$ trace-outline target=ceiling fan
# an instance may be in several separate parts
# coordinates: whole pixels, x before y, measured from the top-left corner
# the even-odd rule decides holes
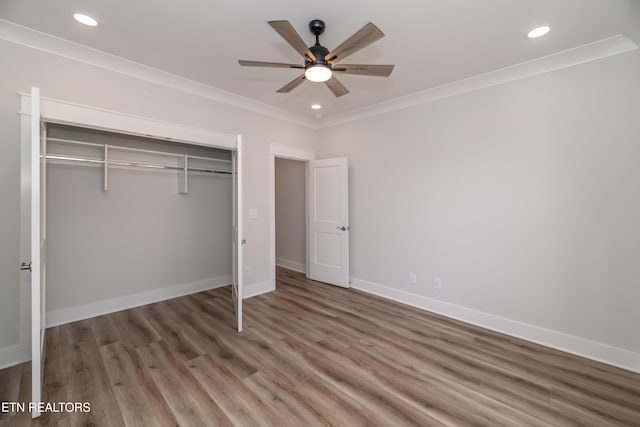
[[[288,93],[306,80],[314,82],[324,82],[335,96],[340,97],[350,92],[336,78],[333,73],[338,73],[384,77],[389,77],[395,65],[338,64],[337,63],[355,52],[384,37],[384,33],[373,24],[369,23],[333,50],[330,51],[319,43],[319,36],[324,33],[325,24],[322,20],[316,19],[309,22],[309,29],[316,38],[315,45],[308,47],[290,23],[285,20],[269,21],[268,23],[299,53],[303,56],[304,65],[284,63],[238,60],[241,66],[286,68],[303,69],[304,73],[276,91],[280,93]]]

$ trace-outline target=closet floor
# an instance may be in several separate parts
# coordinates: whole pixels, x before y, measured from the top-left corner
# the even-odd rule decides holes
[[[90,413],[48,413],[32,423],[28,414],[0,414],[0,426],[43,425],[72,426],[86,425],[107,426],[279,426],[438,425],[579,426],[640,425],[640,379],[639,375],[355,291],[309,281],[301,274],[278,268],[277,291],[245,300],[245,333],[235,333],[230,286],[48,329],[44,397],[49,402],[90,402]],[[28,401],[29,363],[0,372],[0,400]]]

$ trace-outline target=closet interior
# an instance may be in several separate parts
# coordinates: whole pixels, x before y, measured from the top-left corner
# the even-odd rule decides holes
[[[81,311],[89,315],[97,315],[150,298],[157,300],[165,289],[167,295],[229,284],[232,279],[232,151],[55,124],[46,124],[46,208],[47,264],[46,270],[48,323],[65,323],[65,313]]]

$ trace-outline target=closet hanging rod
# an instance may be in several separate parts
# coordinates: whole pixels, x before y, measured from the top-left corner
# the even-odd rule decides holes
[[[47,141],[57,142],[68,143],[86,146],[102,147],[105,145],[103,144],[95,143],[80,141],[64,139],[61,138],[47,137]]]
[[[41,156],[48,160],[55,160],[74,161],[90,163],[104,164],[105,162],[104,160],[95,158],[84,158],[72,156],[64,156],[48,154],[45,156]]]
[[[107,147],[111,150],[118,150],[148,154],[158,155],[162,155],[170,157],[179,158],[184,156],[184,154],[173,153],[128,147],[119,146],[119,145],[104,144],[58,138],[47,137],[47,141],[57,142],[71,144],[96,147],[102,148]],[[231,160],[198,156],[186,154],[187,158],[209,161],[213,161],[230,163]]]
[[[75,161],[87,163],[102,164],[123,166],[136,167],[140,167],[152,169],[162,169],[180,171],[184,170],[184,168],[173,166],[159,164],[136,162],[116,160],[111,160],[105,161],[101,159],[91,158],[86,158],[73,156],[45,155],[45,159],[68,161]],[[194,172],[208,173],[230,175],[233,173],[227,171],[198,168],[187,168],[187,171]]]
[[[117,150],[147,154],[160,155],[177,158],[183,157],[183,154],[164,152],[152,150],[134,148],[108,144],[104,144],[104,146],[108,146],[109,150]]]
[[[226,159],[212,158],[199,156],[191,155],[187,155],[188,158],[193,159],[211,161],[215,161],[227,163],[230,163],[231,161],[230,159]]]
[[[170,168],[172,167],[180,170],[184,170],[182,168],[171,165],[159,163],[139,162],[120,159],[108,159],[105,163],[104,159],[89,157],[84,157],[62,154],[51,153],[46,156],[47,159],[58,160],[63,160],[85,162],[111,165],[136,166],[155,168]]]
[[[64,143],[75,145],[90,146],[102,148],[106,146],[111,150],[117,150],[137,152],[146,154],[161,155],[177,158],[184,155],[180,154],[164,152],[142,149],[139,149],[108,144],[96,143],[65,139],[48,137],[46,141],[50,141]]]

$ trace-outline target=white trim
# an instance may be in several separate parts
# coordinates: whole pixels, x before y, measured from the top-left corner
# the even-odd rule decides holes
[[[271,143],[270,146],[270,154],[276,157],[288,159],[306,161],[311,160],[315,160],[316,156],[316,152],[311,150],[302,149],[302,148],[288,146],[279,144]]]
[[[247,299],[256,296],[266,293],[270,292],[275,291],[275,283],[270,280],[264,281],[244,286],[243,299]]]
[[[379,296],[485,328],[587,358],[635,372],[640,373],[640,354],[627,350],[567,334],[472,309],[419,295],[410,293],[364,280],[352,277],[351,282],[352,288]]]
[[[41,114],[42,120],[47,122],[65,124],[87,128],[121,133],[177,142],[181,142],[206,146],[230,149],[235,149],[237,144],[237,135],[225,133],[142,117],[48,98],[41,98]],[[21,104],[21,114],[31,115],[30,106],[28,102]],[[30,94],[20,93],[21,99],[30,100]]]
[[[275,154],[269,154],[269,193],[269,268],[269,279],[271,282],[274,289],[276,288],[276,228],[275,224],[276,220],[275,215]]]
[[[17,365],[30,360],[30,349],[28,348],[25,349],[23,345],[18,344],[0,349],[0,370],[13,366]]]
[[[0,39],[101,68],[181,91],[187,93],[230,105],[250,111],[311,128],[318,128],[317,120],[283,110],[240,95],[235,94],[183,77],[160,70],[67,40],[10,22],[0,19]]]
[[[42,390],[44,374],[44,336],[46,315],[43,319],[46,300],[45,284],[46,276],[45,268],[46,262],[45,250],[47,242],[44,238],[42,222],[45,220],[43,199],[44,181],[41,154],[42,147],[41,136],[41,112],[40,89],[32,86],[30,107],[31,113],[29,117],[31,124],[30,138],[31,146],[30,188],[31,192],[30,214],[31,218],[31,232],[30,241],[31,251],[30,264],[32,265],[31,274],[31,357],[32,364],[31,375],[31,401],[36,404],[32,410],[32,418],[40,417],[40,411],[37,405],[42,402]]]
[[[279,258],[276,258],[276,265],[284,268],[305,274],[306,274],[306,265],[302,263],[292,261],[281,258],[277,257]]]
[[[378,103],[356,110],[333,116],[326,117],[321,120],[321,128],[328,127],[406,108],[478,90],[581,64],[638,49],[638,44],[621,34],[611,37],[517,64],[483,74],[460,80],[401,97]]]
[[[235,223],[236,227],[235,246],[237,252],[235,259],[236,264],[234,268],[236,276],[233,285],[236,285],[236,307],[237,331],[242,333],[243,327],[243,307],[245,275],[244,246],[245,241],[244,208],[244,194],[243,181],[244,183],[243,150],[242,138],[240,134],[237,137],[237,147],[235,153],[235,169],[234,173],[235,183],[234,185],[235,195],[234,201],[235,205]]]
[[[173,286],[115,298],[104,300],[97,302],[47,312],[47,327],[51,327],[119,311],[199,292],[229,285],[231,281],[231,275],[224,275],[216,277]]]

